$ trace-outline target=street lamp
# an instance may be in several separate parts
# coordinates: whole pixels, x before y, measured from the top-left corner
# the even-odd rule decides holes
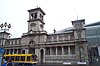
[[[7,23],[6,21],[3,25],[3,22],[0,26],[1,30],[5,30],[3,31],[5,32],[11,28],[11,24],[7,24]]]
[[[1,46],[3,47],[4,39],[4,34],[8,29],[8,32],[11,27],[11,24],[7,24],[7,23],[6,21],[3,25],[3,22],[0,26],[1,30],[3,30],[3,34],[2,37],[3,41]]]

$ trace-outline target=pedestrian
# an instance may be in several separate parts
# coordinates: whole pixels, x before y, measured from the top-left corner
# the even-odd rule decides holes
[[[7,64],[7,66],[13,66],[12,61],[10,59]]]
[[[4,61],[3,65],[1,66],[6,66],[7,65],[7,61]]]

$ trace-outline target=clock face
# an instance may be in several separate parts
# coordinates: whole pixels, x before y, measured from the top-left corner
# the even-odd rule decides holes
[[[33,27],[37,24],[34,23],[31,23],[30,26]]]

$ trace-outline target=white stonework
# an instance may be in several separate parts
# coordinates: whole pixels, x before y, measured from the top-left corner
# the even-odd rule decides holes
[[[70,62],[71,64],[79,62],[80,60],[84,62],[88,62],[87,44],[86,42],[85,31],[84,24],[85,20],[84,19],[80,20],[78,20],[72,21],[73,28],[64,30],[63,31],[59,31],[51,34],[47,34],[47,33],[44,29],[44,24],[45,24],[43,20],[43,18],[45,14],[41,8],[37,8],[29,10],[28,9],[29,14],[28,27],[28,32],[23,34],[21,37],[22,38],[10,38],[9,41],[5,40],[5,42],[6,42],[4,46],[5,50],[5,54],[11,53],[11,49],[15,49],[18,51],[16,52],[14,51],[16,50],[12,50],[16,53],[21,53],[20,52],[20,49],[22,53],[24,48],[25,52],[25,53],[29,53],[29,47],[30,49],[30,53],[33,53],[37,55],[37,58],[38,62],[51,63],[59,63]]]

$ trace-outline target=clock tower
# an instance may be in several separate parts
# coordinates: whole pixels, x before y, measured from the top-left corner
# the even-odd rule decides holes
[[[42,9],[38,7],[39,8],[36,8],[28,10],[29,16],[29,18],[27,22],[28,22],[28,32],[27,33],[23,33],[21,43],[22,44],[26,47],[22,48],[25,49],[25,53],[27,54],[28,53],[34,54],[38,57],[38,61],[42,61],[39,59],[41,58],[41,54],[43,54],[43,58],[44,58],[45,52],[44,53],[45,50],[42,46],[43,43],[43,46],[46,41],[47,37],[47,33],[44,29],[44,26],[45,24],[43,19],[45,14],[43,10]]]
[[[45,25],[43,18],[45,14],[41,8],[34,8],[36,9],[32,9],[28,10],[29,14],[29,20],[27,21],[28,23],[28,32],[32,32],[31,31],[35,32],[39,31],[43,31],[44,27],[44,23]]]

